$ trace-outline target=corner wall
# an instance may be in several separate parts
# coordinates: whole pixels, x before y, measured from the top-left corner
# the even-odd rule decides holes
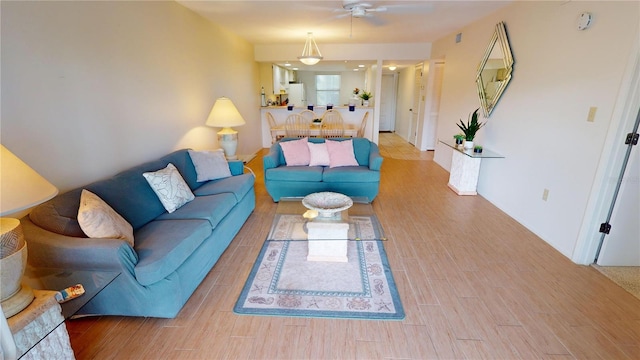
[[[253,153],[260,148],[260,89],[257,64],[250,44],[233,34],[227,32],[175,2],[105,2],[75,1],[13,2],[1,1],[2,96],[1,103],[2,127],[1,140],[3,144],[63,191],[106,177],[144,161],[154,159],[179,148],[217,149],[216,129],[203,125],[217,97],[230,97],[248,124],[239,128],[239,154]]]
[[[640,2],[517,2],[490,16],[456,32],[462,32],[462,43],[455,44],[454,33],[434,43],[431,57],[446,59],[437,138],[449,140],[458,130],[455,124],[479,106],[474,82],[476,70],[496,23],[505,22],[515,61],[513,78],[484,128],[478,132],[477,143],[504,155],[505,159],[483,160],[478,187],[479,193],[568,257],[572,257],[585,216],[585,211],[615,106],[621,91],[622,78],[631,50],[639,40]],[[451,150],[438,143],[434,160],[446,169],[450,168]],[[583,31],[576,30],[575,20],[582,11],[590,11],[594,16],[592,27]],[[594,123],[585,121],[591,106],[598,107]],[[542,201],[543,189],[549,189],[548,201]]]

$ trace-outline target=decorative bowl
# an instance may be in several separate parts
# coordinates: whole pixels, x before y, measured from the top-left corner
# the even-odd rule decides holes
[[[320,192],[314,193],[308,195],[303,198],[302,203],[308,209],[317,211],[319,217],[333,217],[335,213],[346,210],[353,205],[353,200],[349,197],[343,194],[332,192]]]

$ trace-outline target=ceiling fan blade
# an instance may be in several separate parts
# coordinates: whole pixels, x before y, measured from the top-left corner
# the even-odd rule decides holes
[[[364,17],[361,18],[363,19],[369,23],[374,26],[381,26],[386,24],[386,21],[383,19],[379,17],[372,15],[368,15]]]
[[[412,4],[394,4],[382,6],[379,8],[385,8],[385,11],[391,13],[395,14],[402,13],[428,13],[432,12],[434,8],[433,4],[429,3],[421,2],[416,2]]]

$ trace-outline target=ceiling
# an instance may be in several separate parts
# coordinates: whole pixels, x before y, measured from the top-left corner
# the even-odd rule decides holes
[[[312,31],[320,49],[323,43],[343,44],[390,43],[420,43],[431,42],[450,34],[475,21],[509,4],[512,1],[425,1],[335,0],[313,1],[301,0],[267,1],[263,0],[231,1],[210,0],[206,1],[176,0],[177,2],[238,35],[253,44],[291,44],[300,43],[301,49],[307,33]],[[378,11],[367,11],[365,17],[357,17],[344,8],[355,5],[361,5],[365,8]]]

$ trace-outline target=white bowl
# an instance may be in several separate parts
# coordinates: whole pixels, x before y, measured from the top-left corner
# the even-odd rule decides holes
[[[353,200],[349,197],[343,194],[332,192],[320,192],[314,193],[308,195],[303,198],[302,203],[308,209],[317,211],[319,217],[332,217],[336,213],[350,208],[353,204]]]

